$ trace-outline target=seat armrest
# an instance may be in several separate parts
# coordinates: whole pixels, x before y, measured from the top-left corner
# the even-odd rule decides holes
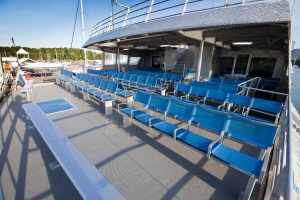
[[[210,158],[212,151],[215,146],[216,145],[220,143],[223,143],[225,133],[226,132],[222,131],[219,137],[215,140],[209,144],[208,148],[207,157]]]
[[[186,124],[184,125],[179,127],[174,130],[173,136],[176,141],[177,132],[180,130],[188,128],[190,125],[191,124]]]
[[[127,106],[129,105],[125,103],[121,103],[117,105],[118,111],[120,110],[120,106],[123,105],[127,105]]]
[[[144,111],[147,110],[147,107],[142,108],[137,110],[132,110],[131,113],[131,118],[133,118],[133,114],[136,112],[140,111]]]

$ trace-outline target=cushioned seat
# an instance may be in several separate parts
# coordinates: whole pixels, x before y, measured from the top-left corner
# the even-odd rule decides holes
[[[140,114],[136,114],[134,117],[136,120],[144,124],[149,125],[150,120],[151,120],[151,124],[154,124],[162,121],[161,119],[157,118],[154,117],[146,113],[138,113]]]
[[[121,109],[120,110],[120,111],[128,115],[129,116],[131,116],[132,111],[133,113],[133,117],[135,117],[137,115],[145,113],[142,111],[140,111],[134,108],[130,107],[126,107]]]
[[[94,88],[90,88],[92,89],[88,89],[88,93],[92,95],[94,95],[94,93],[98,92],[98,90]]]
[[[161,122],[154,123],[152,126],[156,129],[171,136],[173,136],[173,134],[176,128],[178,128],[175,124],[171,124],[171,123],[165,121],[161,121]]]
[[[204,137],[193,133],[189,131],[184,129],[181,134],[177,134],[176,138],[181,141],[197,149],[206,153],[207,153],[209,144],[212,142],[210,139]]]
[[[254,157],[248,155],[237,151],[221,144],[218,144],[212,151],[212,155],[226,163],[230,166],[237,169],[242,171],[248,174],[254,175],[257,177],[259,177],[263,162],[262,160],[259,160]]]
[[[133,96],[135,94],[133,92],[126,90],[118,89],[116,93],[118,96],[125,97]]]

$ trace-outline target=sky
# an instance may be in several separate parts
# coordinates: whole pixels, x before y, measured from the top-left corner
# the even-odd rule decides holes
[[[18,46],[37,47],[70,47],[76,8],[78,0],[0,0],[0,46],[11,46],[11,37],[14,37],[15,44]],[[85,14],[86,34],[87,39],[92,26],[102,19],[108,17],[111,13],[111,0],[83,0],[83,5]],[[80,47],[83,43],[81,32],[81,26],[80,15],[78,18],[73,47]],[[300,48],[300,11],[296,13],[294,17],[298,24],[295,29],[295,38],[299,41],[295,45],[296,48]],[[131,5],[141,1],[139,0],[119,0],[124,4]],[[300,10],[300,1],[295,0],[297,9]]]
[[[37,47],[70,47],[76,8],[78,0],[0,0],[0,46],[11,46],[11,37],[14,37],[15,44],[18,46]],[[88,39],[88,34],[92,26],[102,19],[110,15],[111,13],[111,0],[83,0],[83,5],[85,14],[86,36]],[[81,34],[81,27],[80,14],[78,18],[73,47],[80,47],[83,42]],[[131,4],[138,2],[138,0],[123,0],[122,3]]]

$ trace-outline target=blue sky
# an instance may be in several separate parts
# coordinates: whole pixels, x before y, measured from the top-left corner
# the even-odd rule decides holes
[[[34,47],[69,47],[71,39],[75,13],[78,0],[0,0],[0,46],[11,46],[11,38],[13,35],[16,45]],[[97,21],[110,15],[111,11],[111,5],[110,0],[83,0],[85,12],[85,16],[87,35],[92,25],[96,24]],[[80,47],[82,41],[81,32],[81,23],[79,17],[77,23],[77,29],[73,46]],[[131,4],[139,1],[137,0],[123,0],[122,2]]]
[[[11,46],[11,38],[13,35],[16,45],[34,47],[69,47],[71,39],[73,27],[75,11],[77,6],[77,0],[0,0],[0,46]],[[110,0],[83,0],[85,13],[86,30],[87,38],[92,26],[102,19],[110,15],[111,11],[111,5]],[[82,43],[80,18],[78,18],[76,32],[73,47],[80,47]],[[141,1],[137,0],[121,0],[122,3],[130,5]],[[296,33],[295,36],[300,40],[300,24],[295,29]],[[300,18],[300,12],[298,12],[295,17],[298,21]],[[296,0],[296,5],[295,6],[300,8],[300,2]],[[300,41],[295,46],[300,49]]]

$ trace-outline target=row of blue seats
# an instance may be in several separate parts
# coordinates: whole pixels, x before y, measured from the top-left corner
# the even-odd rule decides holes
[[[62,75],[67,77],[71,77],[75,74],[73,72],[68,70],[62,69],[60,71],[61,76]]]
[[[92,69],[88,69],[87,72],[88,74],[101,75],[111,75],[116,72],[118,71],[114,69],[104,69],[100,70]]]
[[[192,100],[196,99],[199,102],[205,103],[210,100],[219,102],[223,107],[223,108],[227,107],[229,109],[238,107],[243,114],[248,115],[251,110],[275,117],[275,121],[277,121],[284,105],[281,102],[252,97],[239,95],[235,94],[227,93],[222,90],[216,90],[209,87],[201,86],[193,86],[181,83],[177,83],[174,91],[172,95],[178,96],[182,95],[185,99]]]
[[[227,84],[223,84],[207,81],[203,81],[199,82],[197,81],[193,81],[189,84],[191,88],[193,86],[201,87],[205,87],[217,90],[221,90],[227,93],[231,93],[233,94],[237,93],[239,89],[238,86],[238,85]]]
[[[133,87],[141,89],[145,88],[148,89],[161,89],[165,87],[165,86],[162,80],[161,79],[149,76],[139,75],[131,74],[129,73],[119,72],[112,75],[113,78],[121,83],[126,86]]]
[[[74,83],[75,87],[84,93],[87,93],[102,101],[109,101],[113,100],[114,96],[115,95],[126,98],[134,95],[134,93],[125,89],[121,87],[119,87],[119,85],[116,81],[110,80],[93,75],[85,74],[77,74]]]
[[[139,75],[144,75],[153,77],[158,78],[164,81],[169,82],[178,82],[182,80],[182,75],[176,74],[178,73],[168,72],[156,72],[140,70],[129,70],[128,73]]]
[[[182,76],[178,74],[170,72],[154,72],[138,70],[130,70],[126,73],[139,76],[141,75],[150,77],[158,79],[162,82],[177,82],[182,80]],[[125,73],[123,72],[118,72],[117,70],[113,69],[107,69],[99,70],[89,69],[88,68],[87,73],[98,75],[106,75],[116,77],[120,76],[117,74],[121,73]]]
[[[123,116],[127,116],[144,125],[152,128],[162,133],[172,137],[202,152],[206,153],[208,157],[212,156],[224,162],[230,166],[239,170],[251,176],[260,177],[264,157],[258,158],[236,150],[223,144],[224,138],[229,138],[239,142],[254,146],[263,152],[266,152],[272,148],[277,132],[277,127],[273,124],[249,119],[237,114],[219,111],[210,109],[206,106],[189,103],[178,99],[140,91],[137,91],[134,97],[135,104],[127,106],[123,108],[119,107],[119,111]],[[193,132],[189,129],[191,125],[199,127],[218,135],[218,139],[214,140]],[[171,117],[187,124],[181,127],[168,121],[166,117]],[[154,111],[162,114],[159,116],[155,116],[147,111]],[[136,104],[143,105],[143,109],[135,106]],[[264,153],[259,155],[266,155]]]

